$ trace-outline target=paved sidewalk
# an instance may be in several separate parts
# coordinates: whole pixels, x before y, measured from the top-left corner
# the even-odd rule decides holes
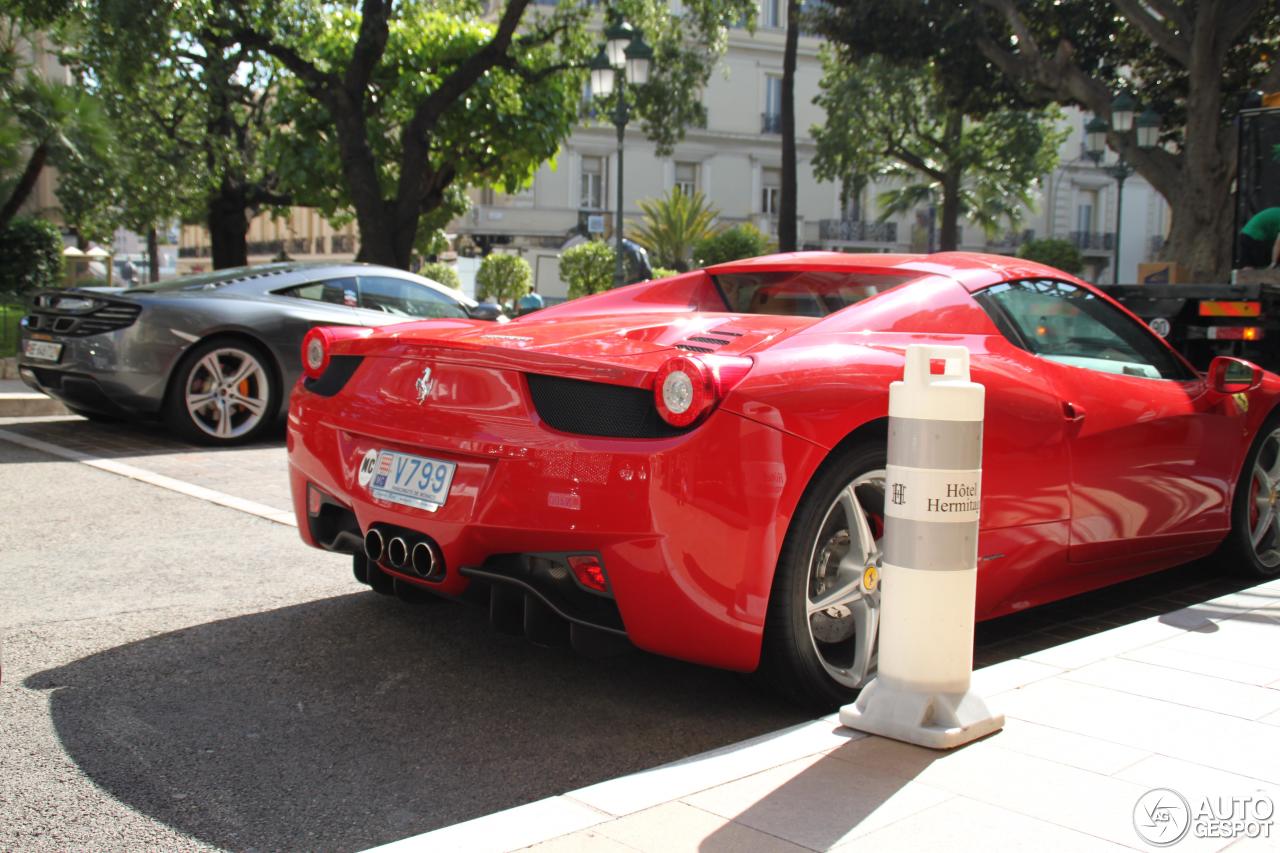
[[[0,417],[32,417],[69,414],[67,409],[58,401],[42,393],[34,391],[19,379],[0,379]]]
[[[845,730],[833,716],[687,760],[603,783],[378,848],[387,853],[532,849],[538,851],[790,851],[844,849],[888,851],[1157,849],[1137,833],[1165,843],[1185,825],[1187,833],[1171,850],[1280,850],[1280,716],[1280,579],[981,669],[974,684],[1008,720],[1002,733],[946,754]],[[583,738],[590,738],[591,720],[580,720]]]

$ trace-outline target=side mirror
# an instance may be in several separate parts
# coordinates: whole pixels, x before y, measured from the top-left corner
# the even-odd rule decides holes
[[[500,306],[492,303],[481,303],[469,308],[468,313],[471,319],[493,321],[497,321],[502,314],[502,310]]]
[[[1211,362],[1208,373],[1209,382],[1214,391],[1224,394],[1233,394],[1251,391],[1260,386],[1262,379],[1262,369],[1245,360],[1227,356],[1217,356]]]

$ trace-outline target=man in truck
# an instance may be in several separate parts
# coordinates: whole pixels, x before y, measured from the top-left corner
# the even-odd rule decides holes
[[[1258,212],[1250,218],[1240,232],[1240,267],[1253,268],[1276,267],[1280,262],[1280,207],[1269,207]]]

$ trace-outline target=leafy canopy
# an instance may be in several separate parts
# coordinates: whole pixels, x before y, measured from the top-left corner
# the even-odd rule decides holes
[[[495,302],[504,306],[511,306],[522,296],[530,292],[532,288],[532,271],[528,262],[518,255],[494,253],[484,257],[477,272],[476,281],[478,298]]]
[[[418,273],[424,277],[438,283],[454,289],[461,289],[461,284],[458,274],[454,265],[437,261],[423,264]]]
[[[580,243],[561,253],[559,270],[561,279],[568,283],[568,298],[575,298],[608,290],[612,286],[615,272],[616,258],[614,247],[602,241],[593,240]]]
[[[754,225],[750,223],[742,223],[726,229],[697,243],[694,253],[695,262],[700,268],[736,260],[764,255],[773,250],[773,245],[769,238]]]
[[[18,217],[11,221],[8,227],[0,230],[0,296],[10,297],[59,286],[63,273],[62,240],[58,227],[44,219]]]
[[[821,179],[847,181],[855,177],[894,178],[900,185],[879,195],[882,218],[912,210],[922,204],[945,202],[949,193],[957,216],[966,216],[991,234],[1006,224],[1016,225],[1024,209],[1032,207],[1037,181],[1057,164],[1057,150],[1066,132],[1057,128],[1059,113],[1053,106],[1037,110],[1006,108],[988,110],[970,118],[950,98],[937,66],[929,61],[912,70],[875,55],[854,63],[844,52],[825,47],[822,58],[824,72],[817,102],[827,113],[826,123],[811,130],[817,143],[814,171]]]
[[[1055,238],[1030,239],[1017,250],[1018,257],[1036,261],[1074,275],[1080,273],[1084,267],[1082,255],[1074,243],[1068,240]]]
[[[646,249],[653,257],[653,264],[683,272],[690,268],[695,245],[716,233],[715,222],[720,212],[710,205],[701,191],[685,194],[679,187],[673,187],[666,195],[656,199],[640,200],[639,205],[643,213],[643,220],[631,229],[630,237]]]

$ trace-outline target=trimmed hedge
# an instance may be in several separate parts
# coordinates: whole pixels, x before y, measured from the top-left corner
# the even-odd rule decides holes
[[[456,290],[462,287],[454,265],[437,261],[424,263],[418,272],[421,276]]]
[[[62,237],[57,225],[42,219],[28,218],[15,218],[5,230],[0,233],[0,294],[24,295],[33,291],[60,286],[63,274]]]

